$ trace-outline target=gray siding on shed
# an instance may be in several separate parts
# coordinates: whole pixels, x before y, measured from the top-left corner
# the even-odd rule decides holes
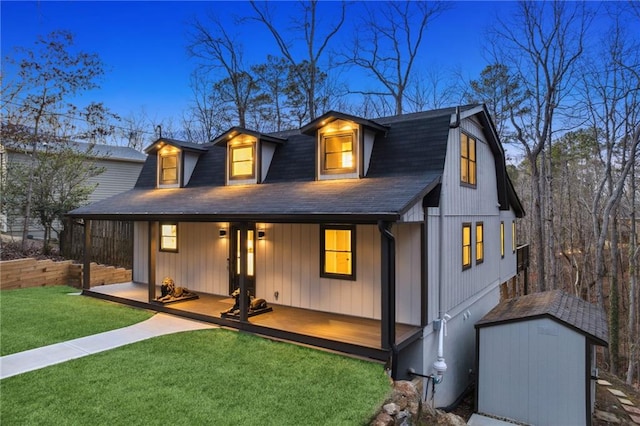
[[[583,425],[587,423],[585,401],[585,336],[549,318],[541,318],[484,327],[479,329],[478,412],[507,418],[539,426],[548,425]]]

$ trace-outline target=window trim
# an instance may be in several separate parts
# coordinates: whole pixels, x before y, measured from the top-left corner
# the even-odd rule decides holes
[[[505,258],[505,226],[504,221],[500,221],[500,246],[501,258]]]
[[[470,135],[465,132],[460,132],[460,185],[472,188],[477,188],[477,138]],[[463,156],[462,146],[464,142],[462,138],[466,138],[466,147],[467,157]],[[463,162],[466,166],[467,180],[464,180],[463,169],[464,171]],[[471,147],[473,145],[473,160],[470,155]],[[473,164],[473,169],[471,168],[471,164]]]
[[[356,225],[325,224],[321,224],[320,227],[320,277],[325,278],[355,281],[356,279]],[[342,274],[325,272],[326,249],[325,238],[325,230],[346,230],[350,231],[351,242],[351,255],[350,259],[351,263],[351,274]]]
[[[171,151],[163,153],[161,149],[157,155],[158,161],[158,170],[157,183],[158,187],[179,187],[181,182],[181,169],[182,171],[181,162],[181,151]],[[170,157],[175,157],[176,167],[176,180],[163,180],[164,169],[163,166],[164,159]]]
[[[346,130],[330,130],[324,131],[320,130],[318,133],[318,143],[319,147],[318,152],[318,170],[319,176],[324,176],[335,177],[344,175],[345,176],[355,176],[359,173],[360,153],[359,129],[357,127]],[[342,137],[345,136],[351,136],[352,148],[353,166],[348,168],[340,168],[327,170],[326,165],[326,140],[335,137]]]
[[[159,251],[161,252],[178,253],[179,243],[179,229],[178,222],[159,222],[159,237],[158,241],[159,247]],[[175,240],[176,238],[175,248],[168,248],[164,247],[163,242],[164,235],[163,232],[163,226],[167,226],[167,225],[171,226],[175,226]]]
[[[228,181],[252,181],[256,179],[257,169],[257,141],[244,141],[237,143],[229,145],[228,154]],[[233,153],[235,149],[245,148],[250,147],[252,151],[252,173],[249,175],[241,175],[233,176],[233,167],[234,163],[233,158]]]
[[[516,235],[516,224],[515,220],[512,220],[512,253],[516,253],[517,244]]]
[[[462,263],[461,261],[463,271],[472,268],[472,243],[471,222],[463,222],[462,225],[461,241],[461,245]],[[465,230],[468,230],[469,241],[468,245],[465,245]],[[465,258],[466,250],[468,250],[468,263],[465,263]]]
[[[484,262],[484,222],[476,222],[476,235],[475,233],[476,239],[475,245],[476,247],[476,252],[475,261],[476,265],[480,264]],[[478,229],[482,230],[479,235]]]

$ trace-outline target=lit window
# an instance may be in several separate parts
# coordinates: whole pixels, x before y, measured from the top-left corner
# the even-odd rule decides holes
[[[254,156],[254,143],[249,144],[245,144],[233,146],[230,147],[230,172],[229,177],[232,179],[251,179],[255,177]]]
[[[476,185],[476,141],[474,138],[470,137],[464,133],[461,133],[461,181],[462,183],[474,186]]]
[[[471,223],[463,223],[462,230],[462,264],[464,270],[471,267]]]
[[[324,170],[328,172],[335,171],[354,171],[354,162],[353,158],[354,154],[353,149],[353,138],[351,133],[347,135],[337,135],[327,136],[323,138],[324,148]]]
[[[178,184],[178,152],[171,152],[169,153],[161,153],[159,159],[160,157],[160,173],[159,184],[164,185]]]
[[[482,263],[484,259],[484,251],[483,228],[483,223],[479,221],[476,225],[476,264]]]
[[[335,278],[355,280],[354,260],[354,244],[355,228],[348,226],[323,226],[321,229],[321,276],[331,278]]]
[[[501,221],[500,226],[500,247],[501,257],[504,258],[505,254],[505,228],[504,221]]]
[[[515,253],[516,251],[516,225],[515,221],[512,221],[512,253]]]
[[[178,226],[177,223],[162,223],[160,226],[160,250],[170,252],[178,252],[178,239],[177,230]]]

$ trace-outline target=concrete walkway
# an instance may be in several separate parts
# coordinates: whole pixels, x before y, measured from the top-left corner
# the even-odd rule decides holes
[[[145,321],[123,328],[30,350],[5,356],[0,358],[0,379],[2,379],[96,353],[150,338],[162,335],[185,331],[215,328],[218,326],[161,313],[159,313]]]

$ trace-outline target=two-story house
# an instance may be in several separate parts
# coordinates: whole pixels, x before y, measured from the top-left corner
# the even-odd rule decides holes
[[[475,343],[474,323],[499,303],[499,286],[517,275],[515,222],[524,212],[506,172],[504,153],[486,108],[480,104],[370,120],[331,111],[295,131],[266,134],[237,127],[202,145],[161,138],[146,150],[148,157],[133,190],[70,212],[71,217],[89,220],[134,220],[134,283],[90,288],[85,275],[84,294],[221,324],[254,333],[388,362],[393,378],[409,378],[409,371],[433,377],[437,384],[436,405],[448,405],[463,392],[473,374]],[[198,299],[169,304],[157,303],[159,285],[166,276],[199,295]],[[222,315],[234,302],[229,295],[235,288],[266,300],[273,311],[255,316],[241,297],[238,317]],[[90,238],[86,238],[86,262],[90,259]]]

